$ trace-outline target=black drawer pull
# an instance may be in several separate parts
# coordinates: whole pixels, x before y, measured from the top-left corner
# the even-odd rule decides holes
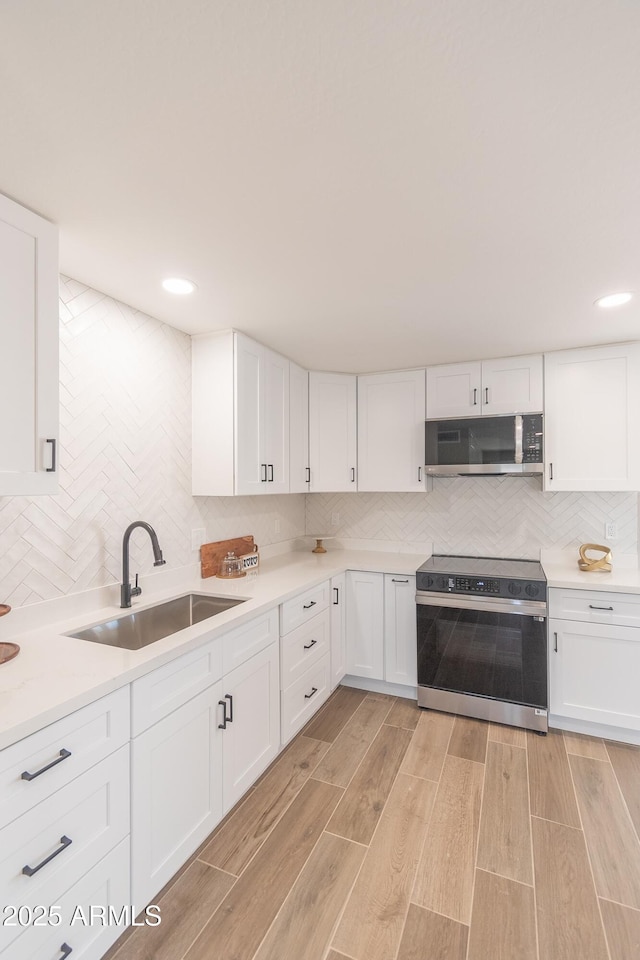
[[[397,583],[409,583],[409,580],[407,579],[400,579],[392,578],[392,582]]]
[[[265,463],[260,465],[261,467],[261,482],[267,482],[267,464]]]
[[[73,951],[71,947],[67,943],[63,943],[60,948],[61,952],[61,960],[68,957]]]
[[[311,649],[318,641],[314,638],[309,645],[302,645],[305,650]]]
[[[71,752],[63,748],[59,752],[58,758],[34,773],[27,771],[22,772],[21,779],[28,781],[32,780],[51,769],[72,755]]]
[[[35,867],[27,865],[22,868],[22,874],[31,877],[61,853],[72,843],[71,839],[63,835],[60,839],[61,846],[48,857]]]
[[[339,605],[339,588],[337,587],[332,588],[335,592],[335,598],[333,602],[333,605]]]
[[[310,693],[309,694],[305,694],[305,699],[309,699],[313,697],[317,692],[319,688],[312,687],[312,689]]]
[[[233,695],[224,695],[226,700],[228,700],[229,706],[229,711],[227,719],[229,723],[233,722]]]
[[[306,467],[305,469],[306,473],[306,478],[305,482],[310,483],[311,481],[311,472],[310,467]]]
[[[615,609],[611,606],[605,607],[596,606],[589,603],[589,608],[594,610],[607,611],[612,611]]]
[[[273,464],[268,464],[268,468],[270,472],[270,475],[268,479],[268,482],[273,482],[274,480],[274,468]]]
[[[316,605],[316,601],[311,601],[309,604],[305,605],[303,605],[303,609],[309,609]]]

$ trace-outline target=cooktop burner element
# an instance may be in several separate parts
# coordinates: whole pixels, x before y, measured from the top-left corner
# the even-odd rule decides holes
[[[537,561],[478,557],[433,555],[417,571],[416,589],[419,593],[423,591],[492,596],[515,600],[535,600],[544,601],[546,597],[546,580],[542,567]]]

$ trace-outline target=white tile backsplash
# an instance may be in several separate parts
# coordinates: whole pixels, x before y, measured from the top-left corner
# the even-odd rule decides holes
[[[122,534],[131,520],[144,519],[155,527],[168,564],[176,568],[198,559],[191,547],[191,529],[205,528],[207,541],[252,533],[261,546],[304,535],[305,514],[304,495],[230,498],[193,498],[191,492],[191,337],[73,280],[62,277],[60,287],[60,340],[61,414],[60,493],[54,497],[0,497],[0,601],[19,606],[120,581]],[[153,571],[151,546],[145,533],[136,530],[131,540],[132,572]]]
[[[324,533],[345,539],[364,539],[384,541],[432,541],[435,553],[497,556],[538,559],[541,548],[570,549],[586,542],[603,542],[605,521],[616,521],[618,538],[610,543],[613,553],[637,553],[637,527],[638,497],[636,493],[543,493],[540,478],[504,477],[479,478],[435,478],[432,491],[422,494],[357,493],[337,494],[311,494],[307,496],[306,513],[307,533]],[[339,525],[331,525],[331,518],[339,514]]]

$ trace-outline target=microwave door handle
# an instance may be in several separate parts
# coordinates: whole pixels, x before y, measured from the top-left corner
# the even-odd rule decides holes
[[[514,419],[515,421],[515,464],[522,464],[523,460],[523,417],[520,415],[516,415]]]

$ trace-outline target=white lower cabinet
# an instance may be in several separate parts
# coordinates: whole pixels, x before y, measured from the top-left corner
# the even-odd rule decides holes
[[[387,682],[416,686],[417,682],[417,629],[415,596],[416,588],[416,577],[385,574],[384,579],[384,632],[385,678]]]
[[[550,643],[550,710],[554,717],[563,717],[636,731],[640,731],[640,697],[638,691],[638,678],[640,674],[640,629],[633,627],[622,627],[609,624],[552,619],[549,623]]]
[[[280,744],[279,673],[279,645],[275,642],[224,677],[219,717],[222,724],[222,751],[223,813],[227,812],[247,790],[278,753]]]
[[[347,675],[383,681],[415,688],[417,666],[415,596],[415,576],[349,571],[346,576],[347,604],[346,621]]]
[[[128,837],[101,860],[74,886],[57,899],[57,903],[46,906],[62,917],[58,925],[31,926],[10,945],[11,960],[64,960],[67,956],[74,960],[99,960],[130,924],[134,918],[129,891],[129,842]]]
[[[338,685],[347,672],[346,663],[346,575],[344,573],[332,578],[330,586],[331,603],[330,607],[331,625],[331,676],[330,685],[332,690]]]
[[[384,679],[384,574],[378,573],[348,571],[346,577],[347,664],[347,674],[354,676],[380,680]]]
[[[214,684],[141,734],[132,742],[132,887],[133,901],[139,909],[147,904],[213,829],[222,817],[222,737],[218,725],[221,715],[222,681]]]

